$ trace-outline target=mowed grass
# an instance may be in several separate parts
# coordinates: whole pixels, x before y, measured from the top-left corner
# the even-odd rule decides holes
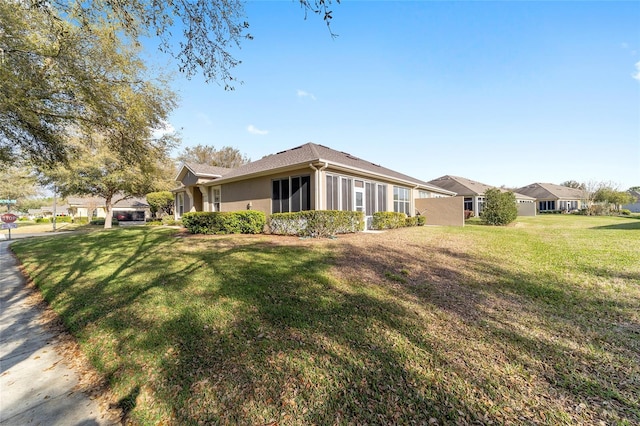
[[[307,240],[270,236],[186,236],[167,229],[129,228],[14,242],[12,247],[50,304],[57,311],[98,370],[105,375],[131,422],[141,424],[594,424],[640,424],[640,219],[563,216],[520,218],[512,227],[467,226],[463,228],[426,227],[344,236],[334,240]]]

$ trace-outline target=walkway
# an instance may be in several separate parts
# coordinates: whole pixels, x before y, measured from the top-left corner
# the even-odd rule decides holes
[[[118,424],[102,412],[98,403],[78,389],[81,377],[65,361],[64,357],[56,350],[57,338],[53,333],[45,329],[42,324],[42,311],[28,302],[29,290],[25,288],[24,279],[17,267],[17,262],[8,249],[9,241],[0,241],[0,426],[27,425],[110,425]]]

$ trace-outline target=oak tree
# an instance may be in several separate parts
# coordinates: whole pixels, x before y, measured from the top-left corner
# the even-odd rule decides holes
[[[231,168],[236,168],[251,161],[247,156],[241,153],[238,149],[228,146],[224,146],[218,149],[213,146],[199,144],[191,147],[186,147],[176,158],[178,162],[183,163],[191,162],[201,164],[206,164],[212,166]]]

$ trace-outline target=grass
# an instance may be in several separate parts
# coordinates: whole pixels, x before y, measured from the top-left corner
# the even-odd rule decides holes
[[[510,227],[467,226],[463,228],[412,227],[378,234],[349,235],[333,240],[310,240],[265,236],[184,236],[171,229],[139,227],[14,242],[13,248],[47,300],[59,314],[98,370],[107,378],[129,420],[138,424],[270,424],[563,424],[638,424],[640,413],[640,219],[554,215],[522,219]]]

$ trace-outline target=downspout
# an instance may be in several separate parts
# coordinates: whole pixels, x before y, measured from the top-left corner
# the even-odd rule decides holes
[[[328,162],[324,162],[324,165],[319,169],[311,163],[309,165],[315,172],[315,185],[316,189],[315,194],[315,210],[320,210],[321,205],[320,204],[322,197],[321,185],[320,178],[320,173],[328,167]]]

